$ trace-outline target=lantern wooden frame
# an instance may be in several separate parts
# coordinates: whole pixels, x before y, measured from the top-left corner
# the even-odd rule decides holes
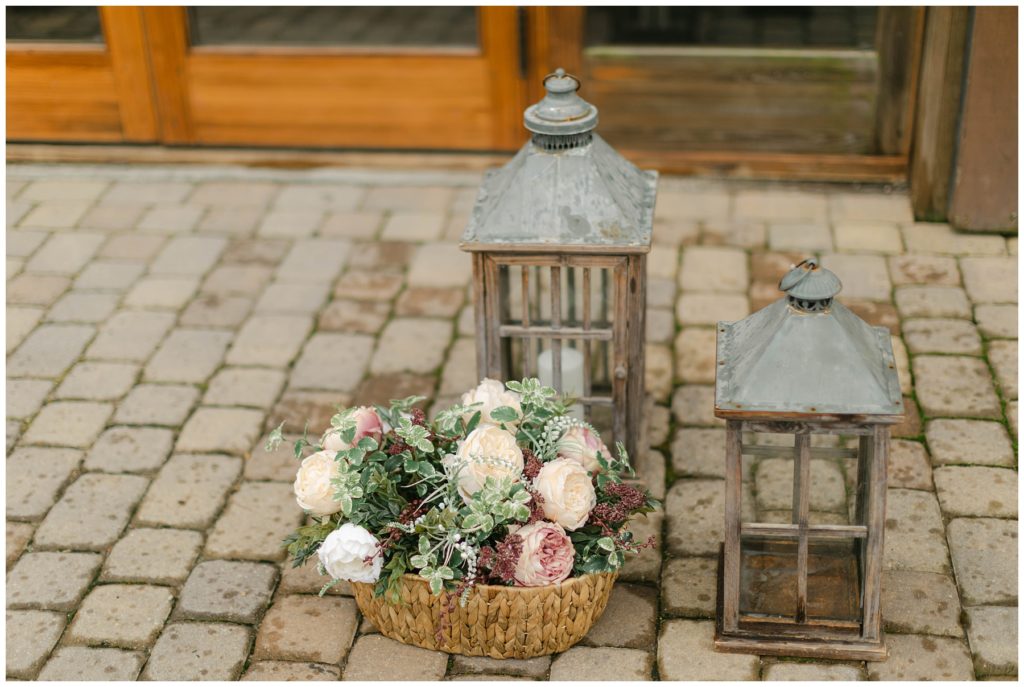
[[[473,251],[473,287],[476,328],[477,367],[479,376],[507,380],[513,365],[511,343],[516,338],[522,340],[522,369],[527,377],[536,375],[533,342],[549,339],[552,353],[552,378],[555,391],[563,393],[561,346],[575,340],[583,355],[583,395],[578,399],[589,422],[594,406],[606,406],[611,408],[613,441],[622,442],[632,457],[646,446],[643,416],[645,367],[644,358],[646,298],[646,254],[639,252],[613,254],[587,250],[582,246],[547,247],[540,251],[502,245],[499,250],[486,250],[479,244],[463,248]],[[538,321],[530,315],[527,298],[530,288],[531,268],[550,271],[550,285],[558,284],[560,288],[549,288],[550,321]],[[561,272],[572,267],[582,271],[582,311],[577,321],[563,321]],[[609,343],[610,393],[600,394],[591,385],[592,356],[591,342],[604,341]],[[609,292],[603,297],[613,313],[610,322],[594,318],[590,279],[596,269],[610,272]],[[513,286],[501,267],[521,267],[521,290],[519,313],[512,313],[510,291]]]
[[[888,454],[892,419],[875,417],[861,421],[820,419],[790,420],[736,419],[727,419],[726,454],[725,538],[720,554],[715,646],[722,651],[851,660],[879,660],[886,657],[881,621],[880,601]],[[792,456],[794,463],[792,524],[742,522],[741,510],[743,454],[775,457]],[[809,524],[811,457],[838,456],[857,459],[857,487],[853,525]],[[761,590],[761,611],[787,601],[786,586],[795,583],[796,595],[792,616],[741,611],[743,590],[749,598],[758,598],[758,592],[741,588],[741,580],[755,578],[757,565],[795,573],[795,579],[773,579],[771,589]],[[811,617],[809,613],[809,542],[856,542],[851,552],[827,551],[818,556],[824,574],[815,579],[815,599],[830,598],[833,610],[846,600],[845,618]],[[743,445],[743,432],[793,434],[794,447]],[[812,434],[839,434],[859,437],[857,449],[811,447]],[[794,541],[795,551],[785,550]]]

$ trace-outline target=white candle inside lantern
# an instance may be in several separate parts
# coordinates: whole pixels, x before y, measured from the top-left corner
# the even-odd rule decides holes
[[[581,352],[563,345],[561,352],[561,362],[562,394],[578,398],[584,394],[583,356]],[[553,355],[551,350],[545,350],[538,356],[538,363],[539,379],[543,385],[557,388],[554,383],[553,366]],[[584,409],[582,404],[576,403],[569,407],[569,414],[579,419],[584,419]]]

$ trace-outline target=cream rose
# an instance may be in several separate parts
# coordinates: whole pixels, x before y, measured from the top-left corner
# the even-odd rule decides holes
[[[543,509],[546,517],[571,531],[579,528],[586,522],[591,511],[596,504],[596,494],[589,474],[579,463],[563,458],[558,458],[543,465],[533,482],[534,487],[543,499]]]
[[[330,481],[338,475],[339,467],[332,452],[324,450],[306,457],[301,463],[293,486],[297,503],[305,510],[316,516],[330,515],[341,510],[341,504],[333,498],[334,489]]]
[[[524,458],[514,436],[508,431],[492,424],[481,424],[462,441],[453,459],[448,459],[448,464],[457,466],[457,482],[459,492],[465,502],[469,502],[472,495],[482,488],[487,477],[492,477],[498,480],[507,477],[514,481],[519,481],[524,467]]]
[[[573,568],[575,552],[572,542],[560,524],[544,521],[538,521],[520,528],[514,533],[522,539],[523,546],[515,571],[515,581],[517,585],[530,587],[557,584],[569,577]]]
[[[491,416],[492,411],[498,407],[507,406],[512,407],[520,417],[522,413],[519,394],[507,389],[503,383],[494,379],[484,378],[476,388],[463,394],[461,401],[464,406],[478,403],[482,405],[473,408],[462,417],[468,424],[476,410],[481,413],[481,423],[498,424]],[[518,426],[518,420],[504,422],[507,427],[514,428]]]
[[[335,452],[349,449],[362,438],[367,437],[373,438],[379,442],[383,432],[382,422],[376,411],[370,407],[363,406],[356,409],[352,416],[356,424],[353,444],[346,443],[335,428],[329,428],[324,434],[321,440],[321,446],[326,450]]]
[[[602,470],[597,458],[599,452],[606,462],[611,459],[610,452],[596,431],[584,425],[572,425],[558,442],[557,451],[558,456],[578,463],[592,474],[596,474]]]
[[[318,550],[318,557],[327,574],[333,579],[369,583],[375,583],[380,576],[383,559],[380,554],[379,541],[365,528],[346,522],[339,529],[332,532],[326,537]]]

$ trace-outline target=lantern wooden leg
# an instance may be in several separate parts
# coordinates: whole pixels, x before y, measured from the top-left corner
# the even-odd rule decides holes
[[[725,522],[722,585],[722,627],[725,632],[735,632],[738,628],[740,584],[741,544],[742,455],[741,434],[741,422],[728,420],[726,441]]]
[[[863,563],[864,573],[862,592],[863,606],[863,620],[862,637],[867,640],[879,640],[881,630],[880,599],[884,535],[886,494],[887,484],[887,465],[890,428],[879,425],[874,428],[874,434],[870,437],[871,445],[866,515],[867,536],[864,551]]]
[[[797,576],[797,601],[795,614],[797,623],[805,623],[807,619],[808,536],[810,473],[810,434],[797,434],[795,438],[794,461],[793,508],[792,518],[794,524],[798,525]]]
[[[628,283],[629,295],[625,322],[628,332],[628,375],[626,383],[627,414],[626,421],[627,428],[626,445],[630,455],[637,456],[640,451],[646,452],[649,448],[647,438],[643,430],[646,426],[644,420],[645,392],[645,358],[644,354],[646,310],[646,265],[646,255],[630,257],[628,265]]]

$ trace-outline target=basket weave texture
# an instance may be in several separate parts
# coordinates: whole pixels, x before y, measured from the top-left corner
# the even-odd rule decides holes
[[[602,573],[567,579],[562,584],[539,587],[512,587],[489,585],[476,585],[471,592],[464,608],[456,601],[447,616],[440,636],[437,631],[441,618],[442,608],[448,605],[448,594],[432,595],[425,579],[406,573],[401,583],[402,603],[392,604],[383,597],[373,598],[373,584],[352,582],[351,587],[360,611],[373,622],[383,635],[401,642],[429,649],[470,656],[523,659],[565,651],[582,639],[604,611],[617,573]]]

